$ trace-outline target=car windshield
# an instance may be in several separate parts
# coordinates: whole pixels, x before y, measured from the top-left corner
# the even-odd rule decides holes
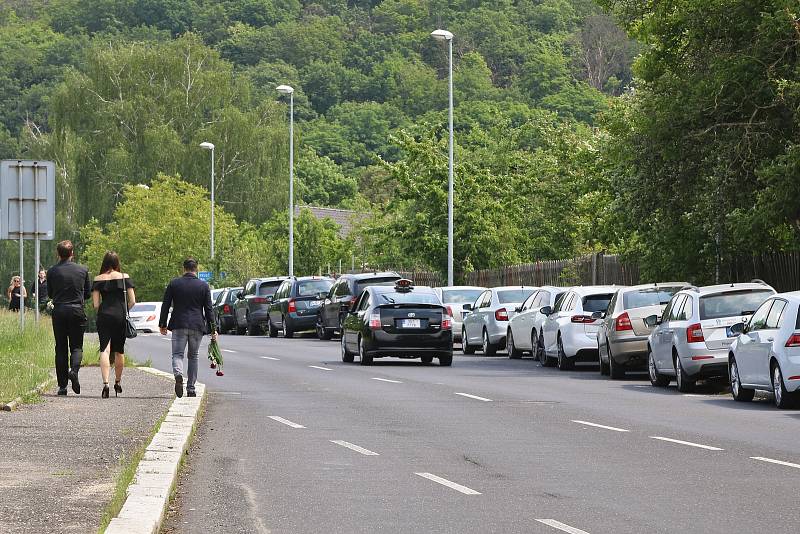
[[[321,293],[328,293],[332,285],[332,281],[328,280],[307,280],[298,282],[298,286],[297,293],[299,297],[315,296]]]
[[[499,302],[504,304],[505,303],[520,303],[524,301],[527,297],[535,291],[532,287],[531,289],[524,289],[502,290],[497,292]]]
[[[663,287],[639,290],[627,292],[623,296],[623,309],[629,309],[641,308],[643,307],[664,305],[667,304],[674,294],[681,289],[676,285],[675,287]]]
[[[587,312],[606,311],[609,303],[613,296],[613,293],[604,294],[590,295],[583,297],[583,311]]]
[[[137,303],[131,308],[130,312],[150,312],[156,310],[156,305],[154,304]]]
[[[400,278],[396,276],[391,277],[377,277],[364,280],[357,281],[355,287],[356,289],[355,294],[358,295],[362,292],[365,287],[374,286],[393,286],[395,282]]]
[[[742,291],[734,291],[713,295],[705,296],[700,298],[700,320],[747,315],[752,314],[773,292],[766,290],[744,290]]]
[[[449,290],[442,290],[442,301],[447,303],[458,304],[473,303],[483,291],[482,289],[453,289]]]
[[[377,295],[377,302],[379,305],[384,304],[398,304],[402,303],[423,304],[440,304],[438,297],[432,293],[421,293],[412,290],[407,292],[391,292],[381,293]]]
[[[259,285],[257,295],[260,296],[270,296],[274,295],[281,283],[281,281],[276,281],[274,282],[266,282]]]

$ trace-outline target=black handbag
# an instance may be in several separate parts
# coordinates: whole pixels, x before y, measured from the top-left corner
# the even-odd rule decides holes
[[[124,273],[122,278],[123,286],[123,290],[125,302],[125,337],[128,339],[136,338],[138,334],[134,323],[132,319],[129,314],[129,311],[127,297],[127,283],[125,282]]]

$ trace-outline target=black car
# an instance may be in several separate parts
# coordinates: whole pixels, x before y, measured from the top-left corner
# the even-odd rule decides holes
[[[224,288],[222,292],[213,304],[213,311],[218,332],[223,334],[228,333],[235,328],[234,306],[237,300],[238,293],[244,289],[241,287],[234,287],[230,288]]]
[[[333,278],[312,276],[294,277],[284,280],[275,294],[272,302],[269,307],[267,328],[270,337],[276,337],[280,329],[286,338],[291,338],[297,332],[315,330],[319,308],[334,282]]]
[[[234,306],[234,317],[236,333],[241,335],[246,332],[250,335],[260,335],[268,321],[268,313],[269,305],[278,288],[287,277],[270,277],[268,278],[258,278],[250,279],[246,284],[243,291],[239,292],[237,300]]]
[[[414,287],[410,280],[402,279],[393,286],[372,286],[366,288],[345,317],[341,339],[342,361],[353,362],[357,353],[363,366],[371,364],[374,358],[393,356],[404,358],[421,358],[423,363],[431,363],[434,357],[438,358],[441,366],[452,365],[452,319],[436,294],[429,286]]]
[[[403,277],[394,272],[374,272],[372,273],[346,274],[341,275],[334,284],[320,307],[317,325],[317,335],[322,340],[329,340],[335,332],[341,332],[342,324],[348,309],[353,305],[365,287],[377,285],[392,285]]]

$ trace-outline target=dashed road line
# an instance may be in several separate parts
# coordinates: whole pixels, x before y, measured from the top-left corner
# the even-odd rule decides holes
[[[590,534],[583,530],[576,528],[553,519],[535,519],[536,521],[551,527],[562,531],[571,534]]]
[[[695,443],[676,439],[659,436],[649,436],[653,439],[694,447],[708,450],[717,451],[723,451],[724,449],[712,446]]]
[[[305,426],[298,424],[281,417],[277,416],[269,416],[267,417],[275,421],[291,427],[293,428],[300,429],[306,428]]]
[[[396,380],[387,379],[375,377],[373,377],[372,380],[374,380],[391,383],[403,383],[402,381]]]
[[[492,399],[487,398],[461,392],[453,392],[457,395],[478,400],[485,402],[492,402]]]
[[[276,361],[280,361],[280,358],[271,357],[267,356],[262,356],[259,358],[263,359]]]
[[[423,472],[423,473],[418,472],[414,474],[445,486],[467,495],[481,495],[481,493],[477,491],[430,473]]]
[[[610,426],[603,425],[586,421],[578,420],[572,420],[572,422],[588,426],[605,429],[618,432],[629,432],[629,430]]]
[[[750,457],[751,459],[775,464],[784,466],[789,467],[800,469],[800,464],[782,461],[764,457]]]
[[[341,440],[330,440],[330,442],[352,450],[366,456],[378,456],[379,454],[354,444]]]
[[[325,367],[312,365],[307,366],[310,368],[312,368],[327,371],[333,371],[333,369]]]
[[[229,349],[222,349],[221,348],[222,352],[233,353],[237,353],[237,351]]]

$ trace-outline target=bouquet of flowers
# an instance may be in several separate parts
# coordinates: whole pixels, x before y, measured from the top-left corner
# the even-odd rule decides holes
[[[223,358],[217,340],[212,338],[209,344],[208,349],[208,358],[210,361],[210,369],[216,369],[216,376],[224,376],[223,369]],[[216,329],[212,330],[216,333]]]

